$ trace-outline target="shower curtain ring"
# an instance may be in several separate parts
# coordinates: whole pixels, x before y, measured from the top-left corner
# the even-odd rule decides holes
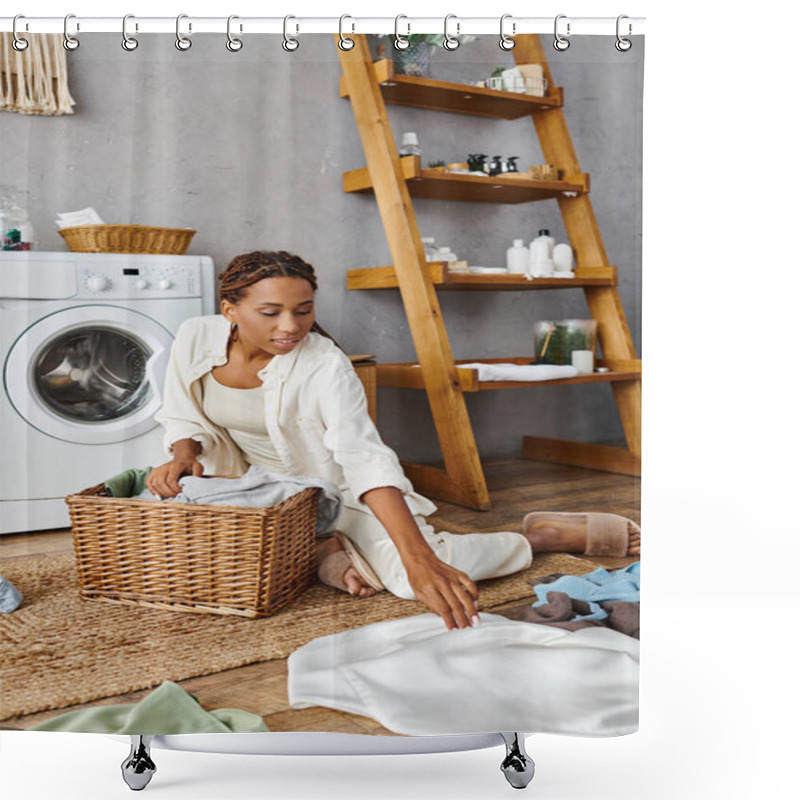
[[[514,48],[516,43],[514,39],[504,33],[504,24],[506,19],[512,18],[512,14],[503,14],[500,20],[500,37],[499,46],[503,51],[508,51]],[[512,34],[516,34],[516,23],[512,21]]]
[[[352,50],[355,46],[355,41],[351,38],[343,36],[343,24],[345,19],[352,19],[351,15],[345,14],[340,17],[339,24],[339,40],[338,45],[341,50],[346,51]],[[353,31],[355,30],[355,25],[351,23]]]
[[[128,36],[127,31],[127,21],[130,19],[135,18],[133,14],[128,14],[123,17],[122,30],[123,39],[121,45],[126,51],[132,51],[136,49],[139,43],[136,38]],[[138,22],[135,27],[138,32]]]
[[[450,19],[457,19],[457,15],[453,14],[449,14],[445,16],[444,27],[444,39],[443,44],[444,48],[450,51],[456,50],[459,47],[460,43],[459,39],[449,34],[448,29],[448,24]],[[460,22],[456,22],[456,34],[460,34]]]
[[[181,34],[180,25],[182,19],[188,18],[188,14],[179,14],[176,19],[176,38],[175,45],[178,50],[185,51],[189,49],[192,45],[192,41]],[[191,33],[192,26],[190,21],[189,26],[189,32]]]
[[[231,21],[240,18],[236,15],[232,15],[228,17],[227,24],[227,39],[226,46],[229,51],[234,52],[238,52],[243,46],[242,40],[232,36],[231,29]],[[243,27],[240,24],[240,33]]]
[[[79,47],[80,43],[78,39],[70,35],[68,31],[68,23],[71,18],[76,18],[76,14],[66,14],[64,21],[64,33],[63,48],[69,51],[74,51]],[[79,30],[79,23],[76,23],[76,30]]]
[[[621,35],[620,31],[621,27],[620,24],[623,19],[629,19],[628,15],[621,15],[617,18],[616,27],[616,39],[615,46],[618,51],[622,52],[626,52],[632,47],[632,43],[630,39],[624,38]],[[632,31],[632,27],[630,23],[628,23],[628,35],[631,35]]]
[[[561,52],[566,50],[570,45],[569,39],[560,35],[558,30],[559,20],[568,18],[564,14],[560,14],[555,17],[554,28],[554,35],[555,37],[553,45],[556,50]],[[566,25],[566,36],[569,36],[571,32],[571,25],[569,20]]]
[[[14,16],[12,26],[13,40],[12,44],[13,48],[19,52],[21,52],[27,49],[29,45],[29,40],[20,37],[17,32],[17,21],[26,17],[23,15],[19,14]],[[26,24],[26,30],[27,28],[27,22]]]
[[[283,49],[289,52],[295,51],[299,46],[299,40],[288,35],[287,26],[289,20],[296,20],[296,17],[292,15],[287,15],[284,19],[283,32],[284,40],[282,43]],[[299,33],[299,24],[295,23],[296,33]]]
[[[406,50],[410,45],[409,39],[399,34],[399,23],[400,19],[408,19],[406,15],[401,14],[396,16],[395,21],[395,35],[394,46],[396,50],[401,51]],[[407,27],[407,31],[406,36],[410,35],[410,23],[406,23]]]

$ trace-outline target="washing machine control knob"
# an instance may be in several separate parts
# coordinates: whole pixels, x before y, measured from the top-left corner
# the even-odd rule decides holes
[[[173,285],[172,281],[168,279],[163,279],[158,282],[158,288],[163,290],[171,288]]]
[[[100,275],[91,275],[87,281],[87,285],[90,290],[94,292],[100,292],[110,288],[110,282],[107,277]]]
[[[148,288],[149,284],[150,283],[146,280],[141,278],[136,281],[136,288],[142,290]]]

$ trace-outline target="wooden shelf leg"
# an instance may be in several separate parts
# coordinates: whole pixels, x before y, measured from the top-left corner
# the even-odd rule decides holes
[[[446,477],[430,468],[414,470],[414,477],[409,475],[420,492],[478,509],[488,509],[490,505],[488,492],[464,398],[457,377],[453,356],[444,326],[437,296],[428,270],[417,224],[385,106],[372,67],[372,60],[365,35],[355,35],[356,46],[349,51],[337,49],[344,78],[361,140],[411,332],[413,338],[446,468]]]

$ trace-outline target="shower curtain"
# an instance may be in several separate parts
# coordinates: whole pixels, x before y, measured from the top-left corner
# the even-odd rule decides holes
[[[68,533],[10,531],[2,575],[21,596],[0,618],[5,676],[0,717],[11,728],[149,733],[321,730],[412,735],[513,731],[609,736],[633,733],[638,725],[639,553],[535,553],[479,581],[479,623],[454,631],[425,603],[386,590],[361,598],[315,583],[274,615],[255,618],[81,599],[77,566]],[[464,401],[479,454],[519,458],[520,436],[599,443],[625,440],[616,401],[639,377],[613,384],[603,370],[604,327],[594,341],[577,322],[591,320],[597,302],[577,287],[615,289],[622,329],[639,352],[641,137],[643,42],[626,53],[615,48],[613,37],[578,37],[562,52],[541,36],[548,67],[516,64],[512,52],[497,48],[498,36],[465,37],[452,53],[435,41],[414,40],[407,51],[396,51],[392,37],[367,37],[394,142],[407,168],[413,215],[432,273],[449,346],[455,359],[473,365],[483,391],[467,393]],[[368,354],[378,365],[377,432],[404,463],[438,463],[443,453],[428,396],[408,365],[394,382],[382,365],[417,364],[424,342],[414,335],[414,298],[387,275],[396,252],[373,190],[353,191],[349,180],[375,181],[364,169],[370,159],[369,120],[355,116],[352,94],[369,89],[343,83],[337,36],[304,35],[293,52],[275,35],[243,36],[241,49],[226,49],[224,36],[197,35],[183,52],[168,34],[142,35],[136,50],[121,49],[119,34],[93,34],[67,56],[74,114],[49,118],[2,112],[2,184],[15,192],[31,223],[30,254],[69,251],[54,222],[58,215],[91,208],[104,223],[194,229],[188,254],[211,258],[219,275],[237,253],[287,250],[314,266],[317,276],[316,319],[347,355]],[[553,465],[514,490],[531,501],[528,511],[614,513],[634,523],[621,534],[625,540],[638,522],[638,478]],[[447,538],[499,530],[517,535],[524,522],[471,508],[462,498],[440,498],[415,485],[413,513],[428,516],[441,558],[462,545]],[[530,111],[501,113],[482,105],[498,93],[516,103],[545,98],[563,118],[583,174],[569,174],[542,150]],[[588,192],[610,266],[591,262],[569,235],[569,200]],[[25,464],[56,459],[75,493],[114,477],[96,472],[90,459],[71,460],[66,443],[53,437],[24,458]],[[159,442],[147,459],[132,461],[133,446],[118,444],[118,469],[153,467],[169,459]],[[379,268],[382,288],[356,292],[347,271]],[[497,203],[485,192],[523,192],[534,180],[544,191]],[[474,111],[442,110],[441,103],[464,104],[453,84],[474,95]],[[3,426],[27,424],[4,395]],[[492,475],[491,493],[511,490],[501,465]],[[151,372],[128,366],[135,381],[158,380]],[[491,368],[510,365],[493,390]],[[569,502],[550,510],[548,491]],[[2,278],[26,264],[5,261]],[[21,456],[4,451],[4,472]],[[13,343],[4,330],[3,362]],[[448,94],[421,91],[448,83]]]

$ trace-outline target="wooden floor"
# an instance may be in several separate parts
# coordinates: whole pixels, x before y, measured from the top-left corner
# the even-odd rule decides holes
[[[437,501],[438,513],[429,519],[438,529],[456,532],[519,530],[523,515],[532,510],[583,511],[594,510],[621,514],[639,522],[640,483],[638,478],[530,461],[514,456],[483,461],[493,507],[490,511],[480,512]],[[371,719],[320,707],[301,710],[290,709],[288,704],[286,660],[272,660],[180,682],[183,689],[196,696],[205,709],[236,707],[262,716],[271,731],[319,731],[394,735]],[[8,559],[29,555],[70,551],[72,547],[70,532],[66,530],[0,536],[0,558]],[[34,714],[7,720],[0,725],[3,729],[26,729],[67,711],[101,705],[137,702],[153,690],[148,689],[79,706]],[[591,558],[609,568],[626,565],[636,559]]]

